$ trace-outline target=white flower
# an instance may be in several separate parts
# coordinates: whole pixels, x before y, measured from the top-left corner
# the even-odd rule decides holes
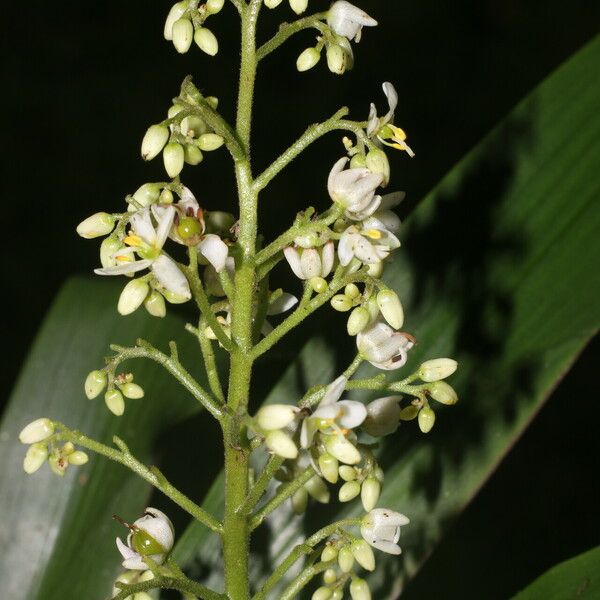
[[[143,558],[148,557],[158,564],[162,564],[173,546],[174,540],[174,529],[170,520],[164,513],[157,509],[148,507],[141,518],[137,519],[130,527],[131,530],[127,538],[127,546],[118,537],[116,541],[118,549],[124,559],[122,563],[124,568],[134,570],[146,570],[148,566]]]
[[[401,526],[406,525],[410,522],[408,518],[402,514],[388,509],[381,508],[370,511],[363,519],[361,526],[361,534],[366,542],[377,549],[390,554],[397,555],[401,553],[401,548],[397,543],[399,539]]]
[[[361,226],[353,225],[347,228],[341,236],[338,246],[338,254],[341,266],[347,266],[355,256],[363,264],[377,264],[389,256],[390,252],[400,246],[400,242],[394,234],[387,230],[384,224],[376,218],[372,217],[362,222]]]
[[[360,42],[362,26],[375,26],[379,23],[364,11],[344,0],[337,0],[331,7],[327,16],[327,23],[336,34],[352,39],[356,42]]]
[[[406,365],[408,350],[413,347],[415,342],[413,337],[405,333],[398,332],[383,322],[377,322],[357,335],[357,347],[362,357],[378,368],[386,370],[394,370]]]
[[[376,107],[373,103],[371,104],[367,130],[367,135],[372,138],[375,137],[384,144],[402,151],[406,151],[409,156],[414,157],[415,155],[411,148],[405,142],[407,137],[405,131],[393,124],[394,115],[398,104],[398,95],[393,85],[389,82],[385,82],[382,87],[385,94],[388,100],[389,108],[388,113],[383,117],[378,117]]]
[[[300,248],[288,247],[284,249],[284,255],[294,273],[299,279],[308,280],[317,277],[325,278],[330,274],[333,267],[335,252],[333,242],[329,241],[320,248]]]
[[[364,167],[344,169],[349,159],[344,157],[337,161],[330,172],[328,179],[328,191],[332,200],[345,208],[347,217],[353,220],[361,220],[372,214],[380,207],[381,197],[375,195],[375,191],[382,183],[384,178],[381,173],[375,173]]]
[[[45,440],[52,436],[55,430],[54,422],[47,418],[40,418],[28,424],[25,428],[23,428],[19,435],[19,440],[24,444],[34,444]]]

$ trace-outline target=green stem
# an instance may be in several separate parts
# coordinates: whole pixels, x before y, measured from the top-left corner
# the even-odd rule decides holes
[[[208,380],[210,388],[215,397],[222,403],[226,402],[216,363],[212,342],[204,333],[207,326],[206,319],[200,318],[199,327],[197,331],[197,336],[203,357]]]
[[[285,459],[277,455],[272,455],[268,461],[256,482],[254,484],[243,505],[240,510],[247,514],[257,505],[265,492],[270,482],[279,468],[283,465]]]
[[[278,600],[293,600],[312,579],[319,574],[335,564],[333,560],[328,562],[319,562],[303,570],[290,584],[284,591]]]
[[[150,591],[154,589],[176,590],[182,593],[191,594],[202,600],[227,600],[226,596],[218,593],[205,586],[186,577],[168,577],[160,576],[144,582],[128,585],[117,583],[116,586],[122,589],[112,600],[127,600],[137,593]]]
[[[222,533],[223,525],[211,515],[174,487],[157,469],[149,468],[133,456],[122,441],[115,437],[115,443],[121,447],[120,451],[89,438],[80,432],[70,429],[61,423],[55,421],[55,425],[59,430],[54,439],[68,441],[101,455],[128,468],[163,493],[193,517],[215,532]]]

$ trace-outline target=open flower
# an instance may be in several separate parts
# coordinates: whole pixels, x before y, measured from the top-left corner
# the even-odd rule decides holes
[[[393,85],[389,82],[385,82],[382,87],[388,101],[389,109],[386,115],[378,118],[376,106],[371,104],[367,130],[367,135],[372,138],[376,137],[381,143],[402,151],[406,151],[413,158],[415,154],[405,141],[407,137],[405,131],[393,124],[394,116],[398,103],[398,95]]]
[[[348,265],[355,256],[363,264],[377,264],[389,256],[390,252],[400,246],[400,242],[394,234],[387,230],[384,224],[372,216],[360,225],[352,225],[345,230],[340,239],[338,247],[338,255],[342,266]]]
[[[372,510],[363,518],[361,526],[361,534],[366,542],[377,549],[390,554],[397,555],[401,554],[401,548],[397,543],[399,539],[401,526],[406,525],[410,522],[406,516],[400,513],[384,508],[378,508]]]
[[[356,42],[360,41],[363,26],[375,26],[379,23],[365,12],[359,8],[344,0],[337,0],[333,4],[328,12],[327,19],[327,23],[336,34],[352,39]]]
[[[415,342],[414,338],[408,334],[396,331],[388,325],[380,321],[378,321],[357,335],[357,347],[362,357],[378,368],[385,370],[395,370],[405,365],[407,360],[407,353],[413,346]]]
[[[174,528],[169,518],[162,512],[156,508],[148,507],[141,518],[137,519],[132,525],[126,525],[131,529],[127,539],[127,544],[123,543],[120,538],[115,539],[118,549],[124,559],[122,563],[124,568],[134,570],[146,570],[148,566],[144,559],[148,557],[157,564],[162,564],[173,546],[174,540]]]
[[[333,241],[329,241],[320,248],[302,248],[288,247],[284,249],[284,254],[287,261],[295,274],[299,279],[306,280],[318,277],[325,278],[330,274],[333,267],[335,253]]]

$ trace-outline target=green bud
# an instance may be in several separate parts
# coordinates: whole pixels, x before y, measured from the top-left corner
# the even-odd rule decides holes
[[[106,392],[104,398],[106,404],[108,408],[113,414],[117,416],[121,416],[124,412],[125,408],[124,398],[120,391],[115,389],[111,389]]]
[[[458,401],[458,397],[454,389],[450,385],[443,381],[436,381],[428,386],[429,395],[435,400],[446,405],[455,405]]]
[[[354,563],[354,557],[350,547],[346,546],[340,549],[338,556],[338,563],[340,568],[344,573],[348,573],[352,570]]]
[[[338,551],[334,544],[326,544],[321,554],[321,561],[328,562],[336,559],[338,555]]]
[[[207,0],[206,5],[206,9],[209,14],[215,14],[219,13],[222,9],[224,5],[224,0]]]
[[[345,312],[349,311],[352,307],[352,301],[346,296],[342,294],[338,294],[333,297],[330,302],[332,307],[337,311],[341,312]]]
[[[348,502],[352,500],[358,496],[361,492],[361,488],[360,484],[356,481],[348,481],[341,486],[339,490],[339,502]]]
[[[386,187],[390,180],[390,165],[386,153],[380,149],[373,149],[366,155],[366,166],[371,172],[380,173],[383,177],[382,187]]]
[[[355,560],[364,568],[369,571],[374,571],[375,567],[375,556],[369,544],[364,540],[357,540],[351,544],[351,549]]]
[[[220,148],[224,143],[224,138],[216,133],[204,133],[199,137],[198,142],[199,147],[204,151],[214,151]]]
[[[356,335],[365,329],[371,320],[369,312],[365,307],[359,306],[353,310],[349,317],[347,324],[347,331],[350,336],[354,336]]]
[[[308,502],[308,494],[307,490],[303,487],[302,487],[294,493],[292,497],[292,507],[295,514],[300,515],[304,513],[306,509]]]
[[[435,422],[435,414],[433,410],[428,406],[424,406],[420,411],[418,415],[418,422],[420,430],[424,433],[428,433],[433,427]]]
[[[346,53],[342,47],[337,44],[328,44],[327,46],[326,55],[328,67],[331,72],[335,74],[341,75],[346,71],[348,58]]]
[[[343,600],[343,590],[338,587],[333,592],[330,600]]]
[[[144,301],[144,305],[149,314],[155,317],[162,318],[166,317],[166,307],[164,298],[158,291],[154,290],[146,297]]]
[[[204,27],[199,27],[195,32],[193,38],[198,47],[208,55],[213,56],[218,53],[219,45],[216,36],[208,29]]]
[[[89,459],[88,455],[82,451],[74,451],[68,455],[68,460],[69,464],[76,466],[80,466],[86,464]]]
[[[126,284],[126,285],[122,291],[118,303],[118,312],[124,316],[133,313],[143,303],[149,292],[150,288],[147,282],[142,279],[135,279]]]
[[[325,453],[319,456],[318,463],[321,472],[324,478],[329,482],[333,484],[337,483],[339,475],[338,471],[339,465],[339,461],[334,457],[329,454]]]
[[[165,169],[169,177],[173,178],[179,175],[183,168],[185,159],[185,153],[183,147],[179,144],[175,142],[170,142],[165,147],[163,151],[163,158]]]
[[[312,600],[330,600],[331,596],[332,596],[332,592],[329,588],[325,587],[320,587],[312,594],[311,599]]]
[[[167,188],[164,188],[161,192],[158,201],[161,204],[172,204],[174,200],[174,196],[172,192],[172,191]]]
[[[375,508],[379,499],[381,490],[381,484],[375,477],[369,476],[363,483],[361,489],[361,501],[366,512],[369,512]]]
[[[366,156],[362,153],[356,153],[352,158],[350,162],[350,168],[364,168],[367,166],[366,163]]]
[[[141,150],[141,155],[144,161],[148,161],[153,159],[160,153],[167,142],[170,135],[169,128],[163,125],[156,124],[149,127],[142,141]]]
[[[314,291],[319,294],[324,292],[328,289],[328,285],[325,279],[321,277],[314,277],[309,280],[309,283]]]
[[[201,163],[203,159],[203,155],[200,149],[194,144],[186,144],[184,148],[184,161],[188,164],[195,166]]]
[[[352,600],[371,600],[371,595],[369,587],[366,581],[362,579],[358,578],[353,578],[350,585],[350,592]]]
[[[190,299],[185,296],[179,295],[165,288],[161,289],[161,293],[168,302],[174,304],[181,304],[186,302]]]
[[[165,22],[164,31],[164,38],[170,42],[173,38],[173,29],[174,23],[182,17],[186,10],[188,6],[188,0],[183,0],[178,2],[172,6]]]
[[[77,227],[76,232],[82,237],[86,239],[91,239],[110,234],[114,228],[115,220],[112,215],[105,212],[98,212],[82,221]]]
[[[347,482],[354,481],[357,477],[356,469],[354,467],[346,465],[339,466],[339,474],[342,479]]]
[[[304,72],[309,70],[315,66],[319,62],[321,55],[317,49],[313,47],[309,47],[304,50],[298,57],[296,63],[297,70],[300,72]]]
[[[314,475],[304,486],[308,492],[314,499],[323,504],[327,504],[330,500],[330,494],[328,489],[326,485],[318,475]]]
[[[323,575],[323,579],[324,583],[329,585],[335,583],[337,580],[337,574],[335,570],[330,568],[325,571]]]
[[[376,297],[371,296],[365,306],[369,313],[370,321],[374,321],[378,316],[380,311]]]
[[[191,21],[186,18],[180,18],[174,22],[172,29],[172,41],[178,53],[183,54],[190,49],[192,41],[194,38],[194,29]]]
[[[206,233],[227,233],[235,223],[235,218],[233,214],[221,211],[212,211],[205,213]]]
[[[353,283],[349,283],[351,284],[346,285],[344,290],[344,294],[353,300],[357,298],[361,295],[360,289]]]
[[[455,360],[447,358],[440,358],[424,362],[419,368],[418,374],[421,379],[426,382],[435,382],[446,378],[451,375],[456,371],[458,364]]]
[[[391,327],[395,329],[400,329],[404,322],[404,314],[402,306],[396,293],[391,290],[388,289],[380,291],[377,295],[377,303],[382,314]]]
[[[144,391],[142,387],[134,383],[129,382],[120,386],[120,390],[125,397],[131,399],[140,399],[144,397]]]
[[[24,471],[28,474],[32,474],[38,470],[48,459],[48,451],[46,443],[36,443],[29,447],[26,453],[23,464]]]
[[[139,187],[133,195],[133,198],[140,207],[146,207],[156,203],[159,199],[161,191],[161,186],[156,183],[146,183]]]
[[[88,399],[94,399],[103,391],[107,383],[107,375],[105,371],[98,370],[94,370],[87,375],[84,385],[85,393]]]
[[[412,420],[417,416],[419,412],[419,408],[416,406],[411,404],[401,410],[399,417],[400,420],[404,421],[408,421]]]

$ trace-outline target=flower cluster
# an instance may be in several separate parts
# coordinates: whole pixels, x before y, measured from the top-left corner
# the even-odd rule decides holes
[[[177,52],[184,54],[190,49],[193,41],[204,52],[212,57],[218,53],[218,41],[213,32],[204,26],[205,21],[212,15],[219,13],[224,5],[224,0],[208,0],[200,5],[198,0],[183,0],[173,5],[168,14],[164,27],[164,38],[172,42]]]
[[[108,388],[104,395],[104,399],[107,406],[112,413],[117,416],[121,416],[124,412],[125,408],[125,403],[124,398],[133,399],[140,399],[144,397],[144,391],[142,387],[134,382],[133,374],[129,373],[123,373],[115,376],[109,367],[102,370],[95,370],[90,372],[86,378],[84,385],[85,392],[88,399],[93,399],[100,395],[107,388]]]

